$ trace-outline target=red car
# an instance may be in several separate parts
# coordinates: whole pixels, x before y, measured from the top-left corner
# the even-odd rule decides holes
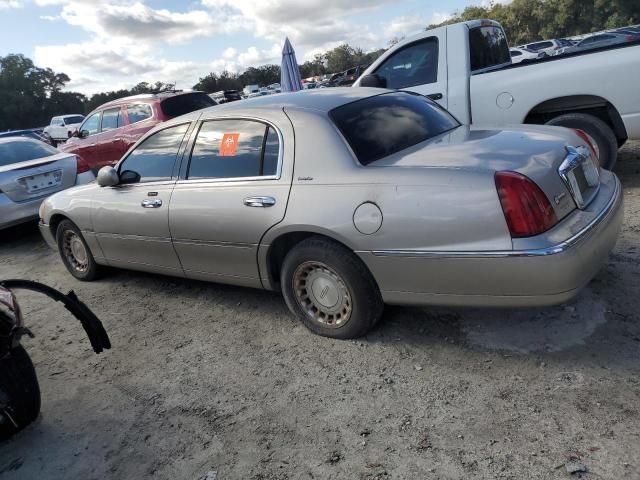
[[[115,164],[140,137],[157,124],[181,115],[217,104],[205,92],[166,92],[125,97],[104,104],[91,112],[70,139],[59,147],[62,151],[75,154],[83,160],[95,171],[103,166]]]

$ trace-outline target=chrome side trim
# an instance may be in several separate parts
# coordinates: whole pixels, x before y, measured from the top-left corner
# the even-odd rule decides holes
[[[590,235],[593,230],[604,220],[610,215],[614,207],[621,200],[621,185],[617,177],[615,179],[615,190],[610,200],[597,217],[595,218],[580,231],[568,239],[560,243],[547,248],[524,250],[482,251],[437,251],[415,250],[378,250],[369,252],[376,256],[399,257],[436,258],[440,259],[451,258],[496,258],[529,257],[547,256],[562,253],[568,250]]]

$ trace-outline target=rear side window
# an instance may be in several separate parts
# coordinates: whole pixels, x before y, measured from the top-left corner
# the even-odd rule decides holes
[[[519,51],[515,51],[513,50],[509,53],[511,53],[511,57],[521,56],[523,54]]]
[[[133,105],[127,105],[127,114],[130,124],[142,121],[152,117],[152,110],[149,104],[135,104]]]
[[[214,120],[203,123],[195,142],[187,175],[187,179],[220,178],[233,178],[271,176],[276,174],[279,151],[279,143],[278,136],[273,128],[260,122],[247,120]]]
[[[433,83],[437,81],[438,66],[438,42],[436,37],[432,37],[427,39],[416,42],[401,48],[388,58],[376,69],[375,73],[386,80],[388,89],[400,89],[417,85],[428,84]]]
[[[543,41],[545,42],[540,42],[529,44],[527,47],[528,49],[536,51],[553,47],[553,43],[549,41]]]
[[[510,62],[509,48],[506,37],[502,28],[495,26],[485,26],[481,27],[476,27],[469,30],[470,68],[472,72],[476,71],[483,70]]]
[[[118,127],[122,126],[121,111],[120,107],[115,109],[111,109],[103,111],[102,120],[102,124],[101,130],[105,131],[118,128]]]
[[[169,97],[161,102],[161,109],[166,116],[171,118],[186,114],[194,111],[216,105],[215,101],[210,98],[207,94],[200,92],[185,94]]]
[[[4,166],[22,162],[54,155],[60,152],[54,148],[44,143],[34,140],[18,140],[14,141],[4,142],[0,143],[0,166]]]
[[[190,124],[183,124],[161,130],[150,136],[137,146],[128,156],[119,167],[120,174],[126,171],[131,171],[139,174],[139,183],[169,180],[172,178],[173,171],[177,156],[181,143]]]
[[[447,111],[420,95],[403,92],[394,92],[367,98],[338,107],[330,112],[330,116],[344,136],[360,163],[365,166],[377,160],[395,153],[434,137],[459,126],[459,124]]]

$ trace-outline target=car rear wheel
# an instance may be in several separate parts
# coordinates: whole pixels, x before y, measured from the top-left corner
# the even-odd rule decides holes
[[[602,120],[590,114],[574,113],[557,116],[546,123],[547,125],[560,126],[583,130],[590,138],[596,149],[601,167],[611,171],[616,163],[618,151],[618,141],[612,129]]]
[[[40,391],[34,367],[30,358],[22,346],[18,346],[10,351],[8,355],[0,361],[0,441],[5,440],[34,421],[39,414],[41,403]]]
[[[68,271],[77,279],[85,281],[91,281],[98,277],[99,267],[96,263],[92,254],[77,226],[69,220],[62,220],[58,226],[56,236],[59,252],[63,262]]]
[[[383,302],[378,288],[368,269],[357,256],[336,242],[320,237],[311,237],[296,245],[285,258],[281,270],[281,282],[284,298],[289,308],[301,321],[304,325],[316,334],[333,338],[346,339],[360,337],[370,331],[380,318],[383,310]]]

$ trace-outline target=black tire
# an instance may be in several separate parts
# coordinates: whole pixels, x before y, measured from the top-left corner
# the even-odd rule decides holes
[[[574,128],[581,129],[594,140],[598,147],[600,165],[607,170],[612,170],[617,160],[618,148],[618,140],[610,126],[600,119],[590,114],[574,113],[569,113],[554,118],[548,121],[546,125],[562,126],[570,128]]]
[[[57,228],[56,237],[59,253],[64,264],[68,271],[76,278],[83,281],[91,281],[97,278],[100,272],[97,264],[79,229],[72,221],[66,219],[61,221]],[[84,247],[85,258],[80,258],[80,246]],[[75,243],[76,241],[79,241],[82,245]],[[71,245],[72,241],[74,245]]]
[[[5,440],[31,423],[37,418],[40,411],[41,403],[40,391],[36,374],[31,359],[22,346],[18,346],[10,351],[7,357],[0,361],[0,408],[4,408],[5,412],[0,409],[0,442]],[[11,416],[13,422],[6,417],[6,412]]]
[[[304,240],[295,246],[285,257],[281,271],[281,284],[284,298],[290,310],[308,329],[317,334],[328,337],[342,339],[356,338],[364,335],[372,329],[381,317],[384,306],[377,284],[366,267],[356,255],[341,245],[326,238],[314,236]],[[317,304],[312,301],[323,302],[326,294],[328,299],[332,296],[338,299],[335,305],[326,309],[337,308],[337,313],[326,315],[323,306],[314,313],[319,317],[314,319],[312,311]],[[310,286],[306,289],[306,280],[313,275],[315,279],[313,284],[318,286],[318,282],[328,282],[331,288],[329,295],[323,288],[318,300],[314,294],[315,290]],[[314,300],[300,298],[305,294]],[[306,268],[311,269],[305,278]],[[310,303],[303,307],[305,300]]]

